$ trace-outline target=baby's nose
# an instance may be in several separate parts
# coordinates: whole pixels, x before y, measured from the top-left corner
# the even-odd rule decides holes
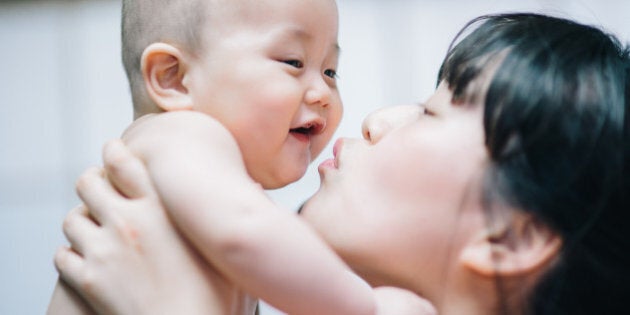
[[[306,104],[311,105],[318,105],[323,107],[327,107],[329,105],[332,91],[328,85],[322,78],[317,78],[311,81],[305,96],[305,100]]]

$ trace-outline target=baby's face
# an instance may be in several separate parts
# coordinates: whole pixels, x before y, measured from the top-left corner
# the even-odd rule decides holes
[[[295,181],[302,177],[311,161],[321,152],[331,138],[339,123],[342,113],[342,105],[336,84],[336,73],[339,51],[337,38],[338,28],[338,15],[334,0],[226,0],[211,13],[209,21],[204,26],[204,52],[195,59],[188,69],[187,85],[193,98],[194,109],[212,115],[225,125],[235,137],[243,154],[249,174],[266,188],[278,188]]]

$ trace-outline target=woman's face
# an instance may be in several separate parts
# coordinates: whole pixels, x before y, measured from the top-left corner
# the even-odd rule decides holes
[[[324,238],[356,272],[373,285],[396,285],[412,289],[430,298],[430,283],[441,283],[461,245],[476,227],[483,227],[483,216],[478,203],[479,189],[486,155],[482,122],[482,106],[464,105],[453,105],[447,84],[443,83],[423,106],[419,105],[388,107],[375,112],[367,117],[363,126],[364,139],[340,139],[335,145],[335,158],[320,164],[321,188],[303,208],[302,215]]]

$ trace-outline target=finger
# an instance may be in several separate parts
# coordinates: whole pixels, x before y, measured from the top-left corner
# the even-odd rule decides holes
[[[121,140],[117,139],[108,142],[105,146],[103,152],[103,158],[108,179],[112,182],[113,186],[119,190],[124,195],[130,198],[139,198],[153,194],[155,193],[152,184],[151,179],[144,163],[137,157],[123,144]]]
[[[54,264],[59,274],[61,279],[72,287],[78,289],[81,282],[81,278],[84,273],[84,258],[71,249],[67,247],[61,247],[56,251],[54,258]]]
[[[63,232],[73,249],[80,254],[85,254],[87,249],[86,246],[95,242],[95,235],[97,234],[98,228],[96,224],[90,217],[87,209],[84,205],[80,205],[70,211],[64,220],[63,225]]]
[[[112,221],[117,215],[111,210],[121,208],[126,198],[119,193],[104,176],[103,169],[94,167],[87,170],[81,175],[77,181],[76,187],[77,193],[89,210],[89,212],[94,218],[98,222],[102,225]]]

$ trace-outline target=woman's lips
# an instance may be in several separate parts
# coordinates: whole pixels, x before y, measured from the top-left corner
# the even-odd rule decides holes
[[[334,159],[330,158],[331,159],[327,159],[320,164],[318,168],[321,171],[328,168],[331,169],[336,169],[337,167],[336,163]]]
[[[331,169],[338,169],[339,165],[338,159],[343,145],[343,138],[339,138],[335,143],[333,147],[333,158],[330,158],[325,160],[320,164],[318,169],[321,171],[328,168]]]
[[[340,153],[341,148],[343,145],[343,138],[339,138],[335,143],[333,147],[333,155],[336,159],[337,158],[339,151]]]

